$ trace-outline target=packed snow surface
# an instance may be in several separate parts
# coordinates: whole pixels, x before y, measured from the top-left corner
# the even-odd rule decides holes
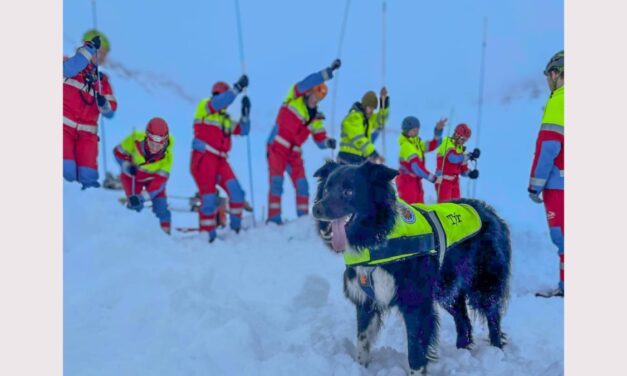
[[[101,190],[80,191],[79,186],[65,183],[64,189],[64,375],[404,375],[408,370],[404,326],[397,312],[389,313],[372,352],[372,362],[366,370],[355,361],[356,323],[354,306],[344,297],[342,290],[343,259],[326,248],[316,234],[312,218],[304,217],[280,226],[260,224],[237,235],[227,230],[220,231],[218,240],[210,245],[199,233],[164,235],[150,210],[138,213],[126,209],[115,200],[121,193]],[[503,351],[488,345],[486,325],[473,315],[475,347],[472,351],[455,349],[455,329],[452,317],[440,309],[439,361],[430,365],[431,375],[525,375],[554,376],[563,374],[563,302],[562,298],[544,299],[534,297],[535,290],[552,286],[557,280],[557,258],[546,233],[522,232],[513,227],[513,271],[511,297],[502,325],[510,341]],[[187,215],[191,223],[196,222],[193,214],[175,213],[174,226]]]

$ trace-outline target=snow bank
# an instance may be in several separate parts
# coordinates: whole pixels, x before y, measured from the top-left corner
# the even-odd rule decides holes
[[[211,246],[197,234],[164,236],[150,210],[139,213],[127,210],[115,201],[119,193],[100,190],[81,191],[76,185],[64,185],[64,369],[66,375],[403,375],[407,371],[405,335],[401,319],[394,313],[388,315],[373,352],[373,361],[367,370],[354,361],[356,327],[354,307],[342,296],[343,259],[326,249],[317,236],[311,218],[301,218],[281,227],[261,225],[237,235],[226,230]],[[503,326],[510,342],[503,352],[487,344],[487,327],[478,319],[473,319],[476,348],[471,351],[455,349],[455,330],[452,318],[441,309],[440,361],[430,366],[433,375],[563,375],[563,301],[559,299],[541,299],[533,297],[533,291],[556,282],[557,258],[546,233],[519,233],[513,227],[514,245],[512,295]],[[196,222],[192,214],[175,213],[174,221]]]

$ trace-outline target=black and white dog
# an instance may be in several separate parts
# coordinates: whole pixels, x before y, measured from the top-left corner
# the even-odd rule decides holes
[[[437,302],[454,317],[457,333],[457,348],[468,348],[473,344],[472,329],[467,309],[467,303],[487,321],[490,344],[502,349],[506,339],[501,329],[501,319],[509,294],[511,247],[508,227],[490,206],[479,200],[461,199],[453,202],[469,205],[477,211],[482,223],[478,234],[446,250],[442,261],[437,257],[427,255],[408,258],[379,265],[347,267],[344,276],[344,290],[346,297],[355,304],[357,312],[357,360],[366,367],[370,359],[370,350],[381,325],[382,314],[395,305],[402,315],[406,326],[408,349],[408,359],[411,375],[426,374],[427,361],[436,355],[438,320],[435,304]],[[397,220],[396,195],[391,182],[398,172],[385,166],[367,162],[358,166],[341,165],[334,162],[328,162],[313,175],[319,179],[313,214],[320,223],[331,222],[331,242],[336,251],[360,252],[365,249],[375,249],[385,243]],[[371,294],[367,293],[358,279],[365,275],[370,276]]]

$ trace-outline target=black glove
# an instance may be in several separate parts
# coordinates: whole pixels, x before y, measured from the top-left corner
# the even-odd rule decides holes
[[[249,82],[247,75],[243,74],[233,86],[239,91],[241,92],[242,90],[248,86]]]
[[[97,50],[100,48],[101,44],[100,36],[97,35],[89,41],[88,40],[85,44],[96,49]]]
[[[341,66],[341,60],[339,59],[335,59],[329,67],[330,70],[333,71],[337,69]]]
[[[97,103],[99,107],[104,107],[107,102],[106,98],[102,95],[99,93],[97,93],[96,96]]]
[[[384,101],[383,98],[380,98],[379,103],[381,109],[385,109],[389,108],[390,101],[390,97],[386,96]]]
[[[130,195],[128,199],[128,203],[127,205],[129,209],[132,209],[138,211],[138,212],[142,210],[143,208],[144,201],[142,196],[140,195]]]
[[[244,96],[242,99],[241,104],[241,113],[242,117],[248,117],[250,113],[251,102],[248,96]]]
[[[132,164],[128,167],[128,171],[129,175],[134,176],[136,176],[137,172],[137,166],[133,164]]]
[[[540,197],[540,192],[538,192],[532,189],[528,189],[530,199],[534,202],[537,203],[543,203],[543,199],[541,198]]]
[[[468,156],[470,160],[475,160],[479,158],[481,153],[480,154],[480,149],[476,148],[468,155]]]
[[[477,179],[479,176],[479,172],[476,168],[468,173],[468,177],[471,179]]]
[[[336,148],[337,144],[337,143],[336,139],[332,138],[327,138],[325,142],[325,145],[329,148],[333,150]]]

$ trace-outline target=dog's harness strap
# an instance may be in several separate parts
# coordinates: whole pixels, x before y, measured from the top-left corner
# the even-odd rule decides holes
[[[438,217],[435,212],[427,211],[418,207],[413,207],[420,212],[427,221],[431,227],[434,233],[434,246],[438,253],[439,263],[441,266],[443,261],[446,250],[446,234]]]

